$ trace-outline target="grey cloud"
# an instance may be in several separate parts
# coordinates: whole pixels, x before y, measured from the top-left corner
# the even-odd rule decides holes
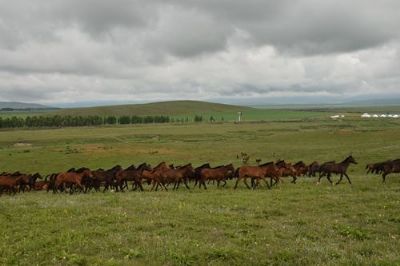
[[[252,0],[244,1],[222,0],[147,0],[118,0],[114,1],[96,0],[12,1],[0,0],[0,98],[47,101],[58,98],[71,101],[80,97],[100,99],[156,99],[181,97],[196,98],[216,97],[229,95],[233,97],[284,94],[306,94],[319,93],[348,95],[360,93],[395,92],[399,81],[400,41],[398,27],[400,23],[400,2],[396,0],[369,1],[357,0],[353,1],[285,0],[280,1]]]

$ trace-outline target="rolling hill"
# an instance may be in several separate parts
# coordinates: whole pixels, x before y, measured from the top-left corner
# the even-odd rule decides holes
[[[61,109],[51,113],[53,114],[66,115],[70,115],[74,116],[79,115],[83,116],[94,115],[100,115],[104,116],[113,115],[136,115],[140,116],[151,115],[185,115],[205,113],[222,113],[254,110],[253,108],[247,107],[214,103],[198,101],[169,101],[165,102],[159,102],[143,104],[122,105],[110,106],[105,106],[82,108]]]
[[[54,109],[54,108],[47,106],[39,104],[32,103],[16,102],[0,102],[0,109],[13,109],[17,110],[30,109]]]

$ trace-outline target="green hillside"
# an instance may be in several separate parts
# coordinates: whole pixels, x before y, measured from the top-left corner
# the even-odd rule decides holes
[[[65,109],[58,110],[51,114],[70,115],[80,115],[84,116],[93,115],[101,115],[105,116],[110,115],[136,115],[140,116],[151,115],[187,115],[201,113],[216,113],[232,112],[253,110],[253,108],[247,107],[230,105],[215,103],[196,101],[169,101],[167,102],[159,102],[143,104],[108,106],[101,106],[97,107]]]

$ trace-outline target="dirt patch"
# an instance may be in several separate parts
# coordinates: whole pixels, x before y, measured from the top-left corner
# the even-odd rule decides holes
[[[16,143],[12,146],[17,147],[30,147],[33,145],[30,143],[25,143],[20,142]]]

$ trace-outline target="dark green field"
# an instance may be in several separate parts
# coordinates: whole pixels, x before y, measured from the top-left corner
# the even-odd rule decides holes
[[[365,174],[365,163],[400,158],[400,120],[362,120],[354,116],[333,122],[325,112],[311,114],[293,111],[294,117],[287,117],[288,111],[282,111],[264,122],[179,124],[101,127],[97,128],[73,128],[38,130],[16,130],[0,131],[0,171],[40,172],[44,174],[65,170],[72,167],[108,168],[118,164],[127,166],[145,161],[154,165],[162,160],[176,165],[191,162],[196,166],[206,161],[216,165],[230,163],[241,166],[236,156],[240,151],[249,153],[253,164],[258,157],[264,162],[280,159],[291,161],[303,160],[307,163],[313,161],[342,160],[352,152],[359,164],[350,166],[349,174],[354,185],[343,184],[331,187],[325,179],[318,187],[313,178],[303,178],[294,186],[288,180],[271,190],[263,187],[254,191],[247,190],[242,183],[236,191],[231,181],[226,188],[217,189],[213,184],[207,191],[198,189],[154,192],[96,193],[69,195],[36,192],[0,197],[0,264],[39,265],[127,265],[148,264],[185,265],[257,265],[261,264],[330,265],[395,265],[400,263],[400,175],[390,175],[383,186],[380,177]]]

